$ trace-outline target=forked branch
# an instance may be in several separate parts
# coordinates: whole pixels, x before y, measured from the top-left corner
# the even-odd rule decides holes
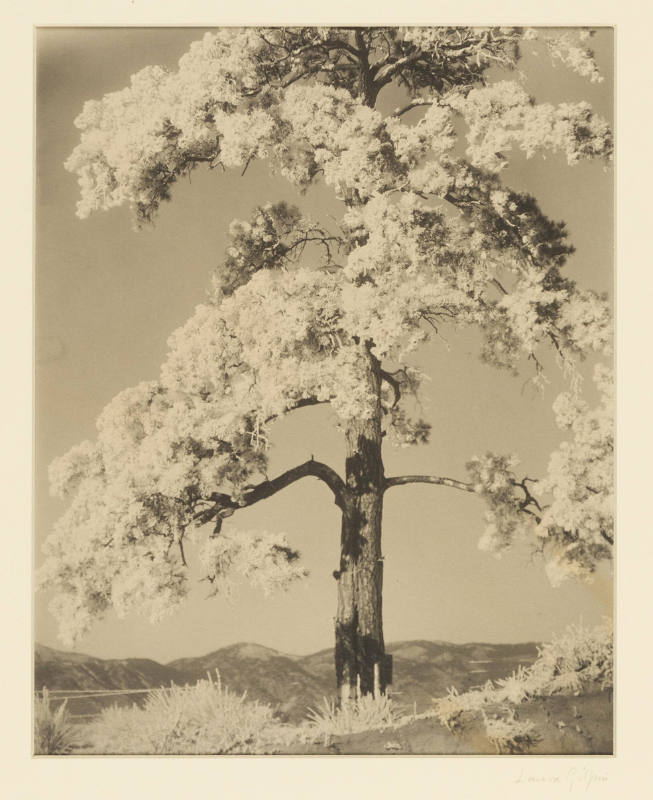
[[[388,383],[391,387],[393,391],[394,397],[392,408],[395,408],[398,404],[401,398],[401,389],[400,382],[390,373],[382,369],[380,371],[381,378]]]

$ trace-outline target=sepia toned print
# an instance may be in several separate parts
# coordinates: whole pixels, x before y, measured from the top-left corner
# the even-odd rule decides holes
[[[317,28],[127,29],[40,29],[37,39],[37,246],[36,250],[37,550],[35,752],[113,754],[426,754],[611,753],[613,487],[611,30],[582,28]]]

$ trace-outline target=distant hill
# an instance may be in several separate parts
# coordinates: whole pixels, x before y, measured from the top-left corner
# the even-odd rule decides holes
[[[418,640],[390,644],[387,649],[393,656],[393,694],[398,701],[411,707],[416,706],[418,712],[430,707],[432,698],[444,696],[451,686],[462,692],[491,680],[507,677],[521,665],[528,666],[534,662],[537,656],[537,647],[536,643],[512,644],[487,644],[481,643],[459,644]]]
[[[41,690],[44,686],[51,690],[98,690],[151,688],[187,683],[186,677],[170,667],[148,659],[101,659],[80,653],[63,651],[36,644],[34,664],[34,689]],[[110,697],[78,698],[69,699],[68,706],[72,714],[85,714],[94,713],[115,702],[120,705],[131,704],[139,695]]]
[[[270,704],[282,718],[295,720],[304,717],[307,707],[322,703],[322,698],[333,693],[334,678],[305,668],[305,659],[286,655],[272,649],[252,644],[237,644],[218,650],[203,657],[178,659],[168,665],[183,673],[189,682],[205,678],[208,672],[215,678],[215,670],[219,669],[223,685],[238,693],[246,691],[249,698]]]
[[[35,688],[62,689],[136,689],[193,683],[218,669],[224,685],[239,694],[247,690],[248,698],[270,704],[281,718],[296,722],[305,716],[307,707],[321,705],[324,697],[332,697],[335,693],[333,650],[327,649],[308,656],[293,656],[252,643],[242,643],[219,649],[201,657],[181,658],[164,665],[149,659],[101,659],[77,653],[61,651],[37,644],[35,650]],[[430,707],[431,699],[445,694],[448,687],[454,686],[460,691],[509,675],[521,664],[527,666],[536,659],[537,649],[535,643],[515,644],[453,644],[444,642],[416,640],[390,644],[387,648],[394,661],[392,692],[398,702],[421,711]],[[140,701],[145,695],[132,695],[69,699],[68,704],[72,714],[91,714],[115,702],[122,705]]]

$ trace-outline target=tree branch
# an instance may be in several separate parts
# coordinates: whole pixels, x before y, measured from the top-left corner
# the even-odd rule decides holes
[[[414,99],[401,108],[397,108],[390,116],[395,117],[399,117],[411,110],[418,107],[423,106],[429,106],[433,105],[437,101],[432,100]]]
[[[186,560],[185,555],[183,544],[183,540],[181,537],[178,542],[179,549],[182,562],[184,567],[187,567],[188,565]]]
[[[476,494],[473,484],[464,482],[449,478],[425,475],[404,475],[385,479],[384,491],[393,486],[415,483],[423,483],[446,486]],[[538,501],[530,492],[526,485],[527,482],[535,482],[533,478],[526,477],[520,482],[513,479],[512,484],[524,490],[525,498],[519,507],[520,511],[533,517],[539,525],[542,521],[542,517],[527,506],[534,505],[541,514],[542,509]],[[614,546],[614,538],[601,529],[600,534],[607,543]]]
[[[404,476],[399,476],[386,479],[384,487],[386,490],[394,486],[416,483],[423,483],[446,486],[473,493],[475,493],[474,485],[453,479],[449,478],[425,475],[406,475]]]
[[[398,404],[401,398],[400,383],[389,373],[382,369],[380,371],[381,378],[387,382],[391,387],[393,391],[394,395],[394,400],[392,406],[394,409]]]
[[[331,401],[327,400],[321,400],[314,397],[310,397],[306,398],[299,399],[291,408],[286,409],[286,414],[290,412],[297,409],[321,404],[327,404]]]
[[[376,82],[382,86],[389,82],[395,74],[405,67],[422,57],[423,53],[419,50],[415,50],[411,53],[399,58],[392,63],[384,64],[379,68],[375,70],[374,78]]]
[[[524,499],[520,504],[520,510],[533,516],[536,520],[538,524],[541,522],[541,517],[529,509],[528,506],[532,505],[537,508],[538,512],[542,513],[542,507],[536,498],[532,495],[527,486],[527,482],[537,483],[536,480],[528,477],[524,477],[521,482],[513,479],[511,482],[513,486],[521,488],[525,495]]]
[[[323,463],[311,459],[283,473],[274,479],[264,481],[247,491],[239,501],[235,501],[226,493],[214,493],[207,499],[214,503],[212,507],[203,511],[196,515],[195,521],[200,524],[205,524],[218,517],[225,517],[230,516],[238,510],[250,506],[275,494],[295,482],[305,477],[312,476],[319,478],[330,488],[334,495],[336,505],[342,508],[346,502],[348,491],[344,482],[335,470]]]
[[[250,155],[247,159],[247,160],[243,169],[241,173],[242,178],[245,174],[253,158],[253,155]]]

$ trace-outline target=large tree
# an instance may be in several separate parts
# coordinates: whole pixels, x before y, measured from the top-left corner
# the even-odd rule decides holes
[[[192,540],[216,589],[234,568],[270,588],[304,575],[297,553],[281,535],[239,532],[224,520],[309,475],[325,482],[342,514],[340,564],[337,570],[336,675],[345,697],[358,682],[363,693],[384,687],[382,512],[385,492],[412,483],[428,483],[482,495],[488,504],[482,546],[496,552],[509,547],[517,535],[532,535],[544,554],[551,579],[590,574],[612,549],[612,395],[607,367],[595,370],[602,401],[592,409],[581,399],[576,360],[590,350],[608,355],[611,325],[606,301],[562,274],[570,253],[564,225],[546,218],[533,196],[509,189],[499,178],[510,151],[562,151],[570,165],[587,158],[611,158],[612,144],[608,126],[586,103],[538,104],[507,73],[518,65],[521,43],[539,35],[523,28],[303,28],[225,29],[196,41],[174,72],[151,66],[133,76],[129,88],[87,103],[76,121],[82,139],[66,164],[80,182],[79,216],[129,203],[137,227],[152,222],[176,180],[198,167],[245,170],[257,158],[302,190],[321,181],[345,206],[338,220],[314,220],[286,202],[262,204],[230,227],[231,243],[216,270],[210,297],[169,340],[169,353],[158,380],[122,392],[101,412],[96,441],[79,444],[51,465],[52,489],[72,501],[47,541],[41,582],[54,590],[53,608],[65,636],[76,637],[106,610],[146,606],[154,618],[180,603],[187,591],[185,544]],[[423,374],[413,365],[416,350],[447,326],[477,327],[482,333],[481,358],[501,369],[530,369],[534,384],[544,380],[540,351],[552,347],[570,387],[556,402],[557,421],[572,434],[551,456],[548,473],[540,482],[517,476],[515,457],[490,453],[467,462],[468,481],[423,474],[386,477],[382,453],[384,437],[403,447],[428,441],[430,425],[414,413]],[[271,479],[266,472],[273,422],[301,407],[330,403],[347,448],[343,472],[311,458]],[[600,80],[583,30],[544,36],[549,55],[592,80]],[[385,117],[376,107],[380,91],[397,85],[406,101]]]

